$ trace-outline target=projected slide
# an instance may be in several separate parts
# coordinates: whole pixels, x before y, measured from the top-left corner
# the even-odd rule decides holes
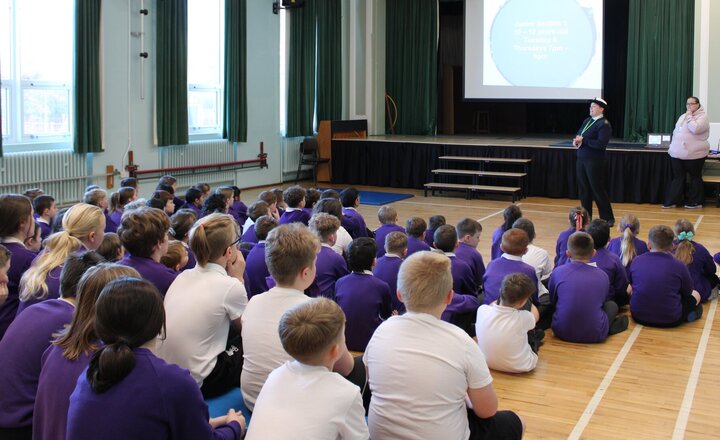
[[[602,0],[467,0],[465,20],[465,98],[514,99],[585,99],[602,93]]]

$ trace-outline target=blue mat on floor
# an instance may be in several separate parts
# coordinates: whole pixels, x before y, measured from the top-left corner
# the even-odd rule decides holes
[[[372,205],[379,206],[414,197],[412,194],[398,193],[393,193],[359,190],[360,199],[360,203],[364,205]],[[328,189],[333,189],[340,193],[343,188],[317,188],[321,191]]]
[[[641,143],[629,143],[613,142],[608,143],[608,148],[634,149],[645,149],[647,144]],[[572,141],[564,141],[556,143],[550,144],[550,146],[559,147],[572,147]]]
[[[229,409],[232,408],[237,412],[242,412],[243,416],[245,417],[246,423],[250,424],[251,413],[244,403],[240,388],[235,388],[225,394],[211,399],[206,399],[209,411],[209,415],[211,418],[226,415]]]

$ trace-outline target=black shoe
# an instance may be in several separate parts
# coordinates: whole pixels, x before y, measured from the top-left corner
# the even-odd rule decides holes
[[[610,219],[612,220],[606,220],[607,223],[609,227],[613,227],[615,223],[615,219]]]
[[[663,209],[672,209],[677,207],[677,205],[675,204],[665,204],[660,207]]]

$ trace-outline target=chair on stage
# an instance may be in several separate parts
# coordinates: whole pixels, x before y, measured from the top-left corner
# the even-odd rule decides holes
[[[318,141],[314,138],[305,138],[300,145],[300,154],[298,167],[295,182],[299,181],[301,170],[304,165],[311,165],[312,167],[314,186],[317,186],[317,174],[318,166],[322,164],[326,164],[330,162],[330,158],[323,158],[319,157],[318,146]]]

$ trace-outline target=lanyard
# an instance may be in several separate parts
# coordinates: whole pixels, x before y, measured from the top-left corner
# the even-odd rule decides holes
[[[595,119],[591,119],[585,126],[581,132],[580,135],[583,136],[584,134],[596,121]]]

